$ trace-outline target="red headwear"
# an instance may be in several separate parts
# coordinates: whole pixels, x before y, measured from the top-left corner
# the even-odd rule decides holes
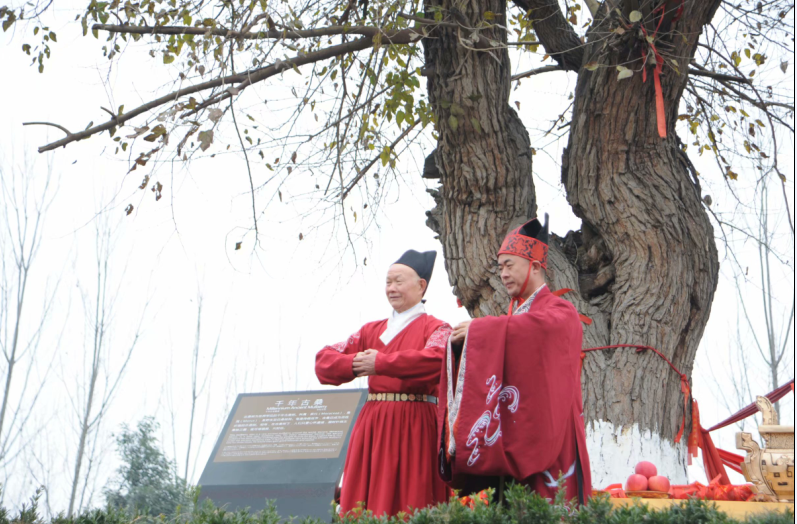
[[[541,224],[537,218],[533,219],[508,233],[497,255],[510,254],[532,261],[538,261],[543,268],[547,269],[549,227],[548,226],[548,214],[545,213],[545,223]],[[509,313],[511,316],[514,303],[520,302],[520,298],[527,286],[531,269],[531,263],[526,278],[520,290],[510,303]]]

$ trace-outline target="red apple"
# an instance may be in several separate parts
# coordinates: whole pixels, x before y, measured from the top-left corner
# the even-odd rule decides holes
[[[627,491],[646,491],[648,488],[648,479],[644,475],[638,474],[633,474],[627,478],[625,489]]]
[[[669,492],[670,488],[670,482],[666,477],[657,475],[648,479],[648,486],[651,491],[665,492],[665,493]]]
[[[657,470],[656,466],[652,463],[647,461],[642,461],[637,464],[635,468],[635,473],[645,476],[648,479],[657,475]]]

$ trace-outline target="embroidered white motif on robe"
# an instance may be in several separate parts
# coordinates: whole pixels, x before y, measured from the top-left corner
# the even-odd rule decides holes
[[[448,415],[449,432],[451,436],[449,443],[449,454],[453,456],[456,450],[456,441],[454,427],[457,417],[460,404],[464,389],[467,349],[467,332],[466,337],[463,343],[463,348],[460,360],[460,365],[456,384],[456,391],[453,390],[453,372],[453,355],[450,338],[447,345],[447,361]]]
[[[354,345],[361,336],[360,330],[352,335],[345,341],[336,343],[325,347],[321,350],[328,349],[332,349],[340,353],[343,353],[348,345]]]
[[[439,348],[444,348],[451,334],[452,330],[451,325],[444,323],[433,332],[428,339],[424,349]]]
[[[502,387],[502,383],[497,381],[495,374],[487,380],[486,384],[490,386],[485,403],[490,404],[493,398],[498,394],[498,400],[494,409],[485,411],[479,418],[470,430],[465,446],[473,449],[467,462],[467,466],[473,466],[480,457],[480,441],[483,440],[483,444],[488,447],[495,445],[502,435],[500,406],[501,402],[508,404],[507,408],[510,413],[516,413],[520,400],[520,394],[517,388],[513,386]],[[490,428],[492,421],[496,422],[496,429],[490,435]]]
[[[558,482],[549,471],[544,471],[543,474],[548,479],[545,483],[546,486],[553,488],[558,488]],[[566,479],[570,477],[574,474],[576,465],[576,460],[570,467],[567,472],[562,475],[562,479]]]

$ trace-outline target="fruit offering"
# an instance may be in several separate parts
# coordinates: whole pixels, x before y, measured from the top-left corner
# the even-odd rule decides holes
[[[648,489],[652,491],[657,491],[667,493],[670,489],[670,482],[666,477],[657,475],[648,479]]]
[[[633,474],[627,478],[625,489],[627,491],[644,491],[648,490],[648,479],[644,475],[638,474]]]
[[[652,463],[648,461],[641,461],[635,467],[635,473],[629,476],[624,487],[627,492],[641,492],[648,491],[667,494],[670,490],[670,482],[666,477],[659,475],[656,466]]]
[[[657,468],[653,463],[646,461],[641,461],[636,465],[635,469],[635,473],[645,476],[648,479],[658,475]]]

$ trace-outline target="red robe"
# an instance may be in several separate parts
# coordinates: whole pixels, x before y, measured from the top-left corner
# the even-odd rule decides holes
[[[436,405],[426,402],[369,401],[364,406],[354,426],[347,453],[341,493],[341,511],[349,512],[361,502],[377,516],[390,515],[447,501],[447,487],[436,473],[437,449]],[[316,356],[316,375],[322,384],[340,385],[355,379],[352,368],[354,355],[367,349],[377,349],[376,375],[369,377],[369,393],[417,393],[438,396],[438,384],[447,340],[451,332],[449,325],[427,314],[422,314],[408,325],[385,346],[379,338],[387,326],[387,320],[368,323],[346,341],[323,348]]]
[[[450,344],[441,380],[438,424],[440,428],[439,465],[441,476],[455,488],[471,493],[498,484],[499,476],[512,477],[549,499],[555,498],[559,474],[564,474],[567,499],[578,499],[582,504],[591,492],[590,468],[586,446],[580,380],[580,355],[582,344],[582,329],[578,313],[572,304],[551,294],[544,285],[535,296],[527,312],[508,316],[479,318],[471,322],[460,359],[455,359]]]

